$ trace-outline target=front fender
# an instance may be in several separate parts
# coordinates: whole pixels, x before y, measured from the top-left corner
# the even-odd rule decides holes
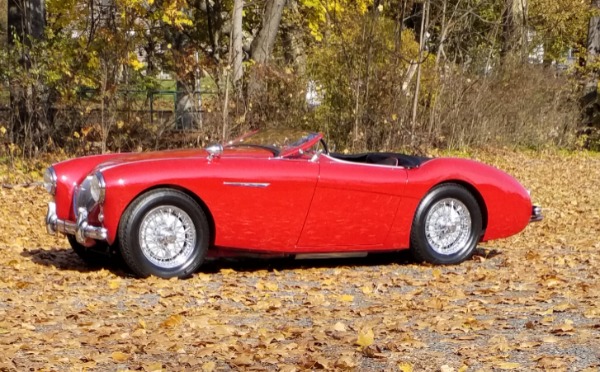
[[[105,201],[103,205],[104,221],[104,227],[108,230],[107,241],[111,244],[116,240],[119,224],[123,214],[129,205],[139,196],[150,190],[161,187],[169,187],[183,189],[193,193],[202,199],[202,190],[214,188],[217,184],[212,173],[211,164],[202,159],[169,159],[168,161],[158,160],[147,161],[142,163],[127,163],[108,168],[102,171],[106,185]]]
[[[124,156],[126,154],[103,154],[71,159],[54,164],[52,164],[57,176],[57,183],[55,196],[56,206],[56,213],[58,218],[66,220],[74,221],[75,217],[72,208],[74,188],[83,181],[84,178],[100,164],[118,157]]]

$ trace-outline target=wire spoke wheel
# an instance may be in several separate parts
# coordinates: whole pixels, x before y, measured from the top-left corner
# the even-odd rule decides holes
[[[464,249],[469,240],[471,232],[471,215],[465,204],[459,200],[451,198],[446,198],[437,202],[432,206],[427,214],[425,222],[425,232],[427,240],[430,245],[435,252],[445,255],[454,254]]]
[[[140,227],[139,236],[140,246],[145,257],[152,263],[157,266],[164,268],[170,268],[178,266],[186,262],[193,253],[196,242],[196,230],[193,222],[188,214],[180,208],[173,206],[160,206],[149,211],[143,219]]]
[[[483,220],[481,207],[474,195],[464,186],[452,183],[446,183],[435,187],[423,198],[416,211],[411,229],[410,242],[412,255],[419,261],[424,261],[434,264],[457,264],[471,257],[481,237],[483,229]]]
[[[208,249],[210,238],[210,231],[206,215],[198,203],[188,195],[177,190],[164,188],[150,191],[140,196],[128,207],[121,220],[119,227],[119,240],[121,247],[121,253],[128,267],[138,276],[145,277],[152,275],[164,278],[178,277],[183,278],[192,274],[203,262]]]

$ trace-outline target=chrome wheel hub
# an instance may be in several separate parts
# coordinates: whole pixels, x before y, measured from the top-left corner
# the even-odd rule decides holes
[[[467,207],[459,200],[452,198],[447,198],[436,202],[430,209],[425,220],[425,233],[427,241],[433,250],[437,253],[444,255],[451,255],[465,249],[468,243],[471,233],[471,216]]]
[[[179,208],[174,206],[160,206],[149,211],[144,217],[141,224],[139,232],[139,238],[140,246],[144,255],[151,263],[162,268],[172,268],[184,264],[192,256],[196,242],[196,230],[193,222],[191,218],[186,212]]]

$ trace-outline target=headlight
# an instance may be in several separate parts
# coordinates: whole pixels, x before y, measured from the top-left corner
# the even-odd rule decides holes
[[[49,167],[45,172],[44,174],[43,181],[46,191],[52,195],[55,195],[56,189],[57,177],[53,167]]]
[[[91,195],[95,202],[99,203],[103,203],[105,198],[105,182],[103,177],[101,173],[97,172],[94,176],[92,176],[90,187],[90,191]]]

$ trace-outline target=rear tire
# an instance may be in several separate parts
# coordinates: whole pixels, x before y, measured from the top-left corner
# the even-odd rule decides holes
[[[474,196],[466,188],[457,184],[450,183],[440,185],[432,189],[419,204],[412,224],[410,240],[412,256],[417,260],[436,264],[457,264],[464,261],[472,256],[481,237],[482,227],[482,217],[481,210]]]
[[[151,275],[164,278],[179,277],[186,277],[192,274],[203,262],[208,249],[210,232],[206,216],[196,201],[184,193],[173,189],[158,189],[149,192],[137,198],[127,209],[123,215],[119,227],[119,239],[121,246],[121,254],[128,267],[139,277],[147,277]]]

